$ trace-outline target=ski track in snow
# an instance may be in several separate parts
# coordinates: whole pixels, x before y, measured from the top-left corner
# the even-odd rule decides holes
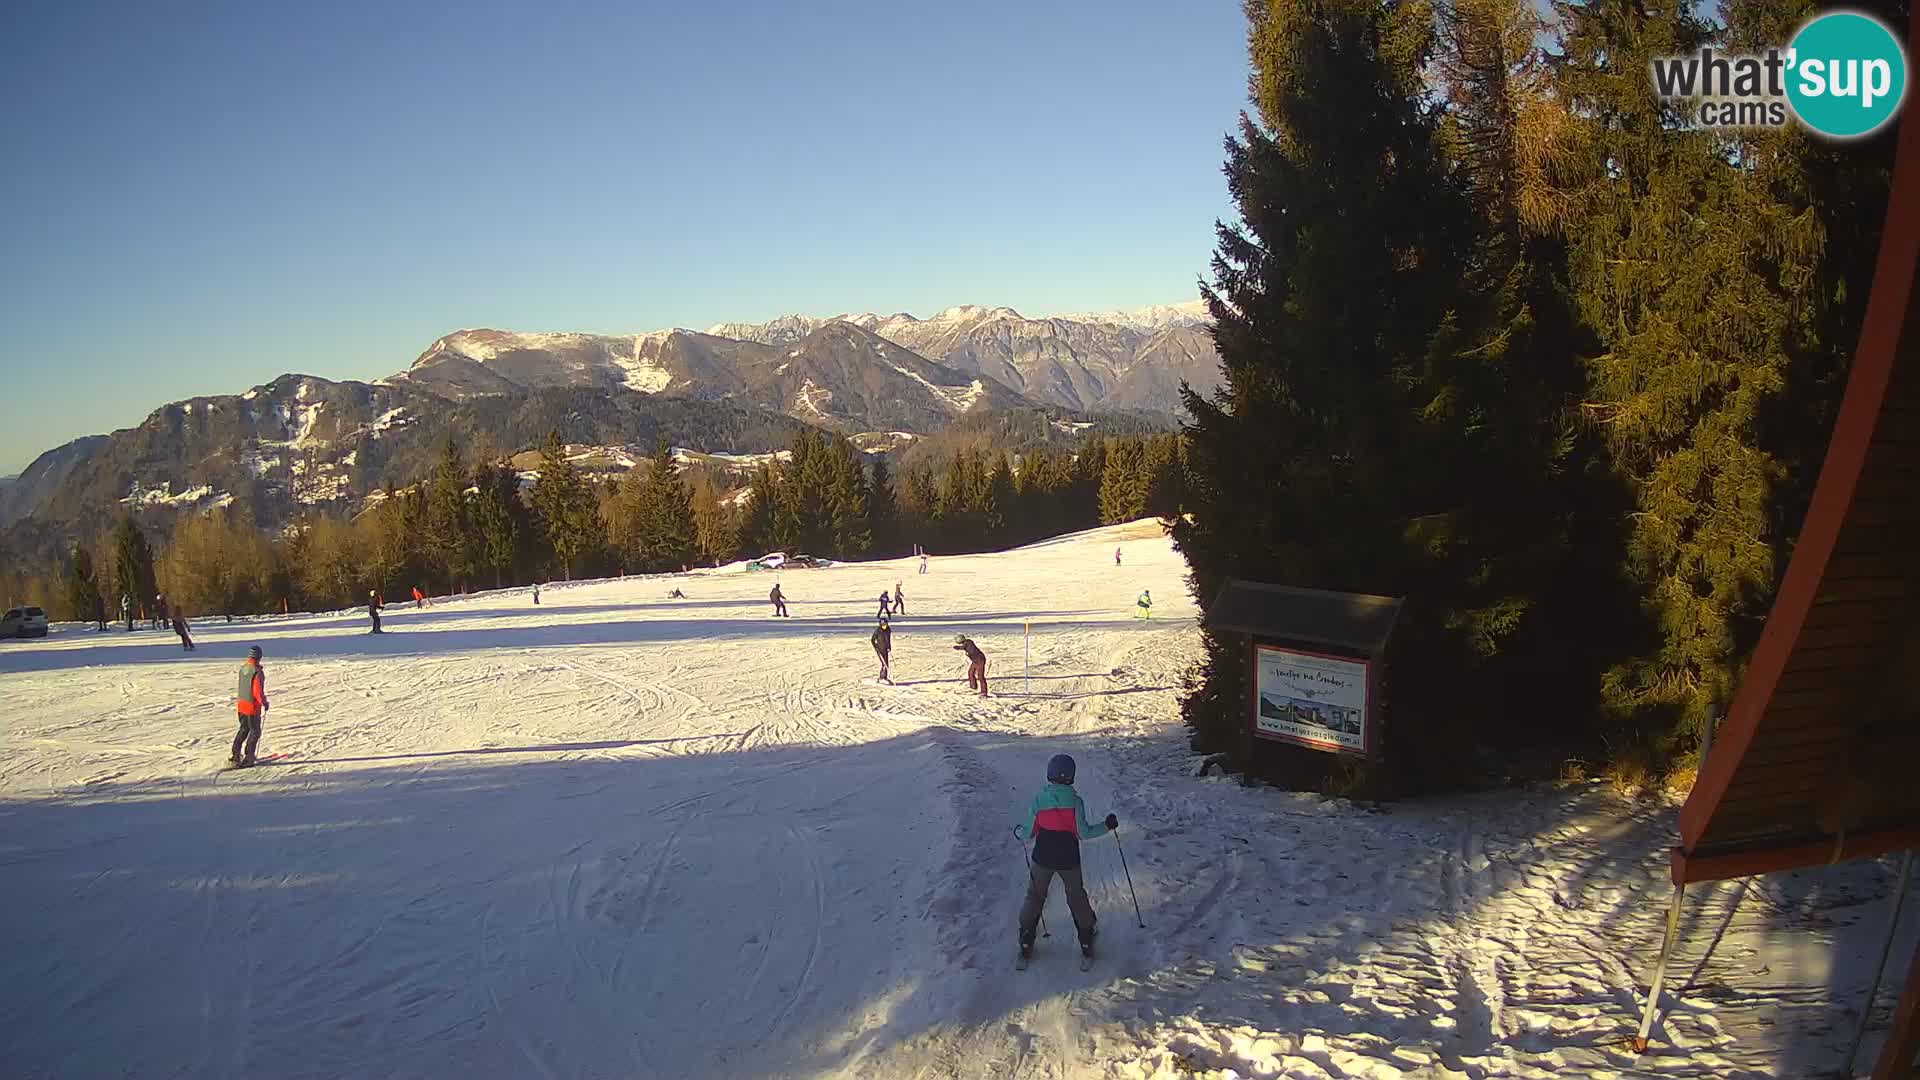
[[[1180,558],[1152,524],[1137,522],[995,555],[859,564],[780,575],[795,617],[768,617],[770,575],[720,572],[547,587],[538,607],[519,589],[390,610],[380,638],[353,612],[201,624],[190,656],[161,633],[55,635],[0,646],[0,956],[0,1058],[7,1076],[359,1077],[449,1075],[844,1078],[1804,1076],[1835,1067],[1856,1020],[1891,881],[1890,860],[1702,888],[1690,897],[1653,1050],[1637,1059],[1627,1049],[1662,931],[1673,807],[1618,799],[1600,785],[1551,786],[1374,808],[1198,776],[1177,716],[1180,679],[1200,651]],[[1137,926],[1115,839],[1084,842],[1085,879],[1101,923],[1096,965],[1079,972],[1071,920],[1056,886],[1032,967],[1013,970],[1014,924],[1027,869],[1011,830],[1053,752],[1074,753],[1090,813],[1116,812],[1146,927]],[[291,757],[250,771],[224,772],[234,668],[251,643],[264,646],[271,700],[261,751]],[[876,591],[903,581],[910,613],[895,620],[895,686],[876,684],[867,635]],[[989,652],[992,698],[969,695],[951,635],[964,630]],[[1149,624],[1129,617],[1141,587],[1165,598]],[[1032,687],[1021,678],[1022,623],[1034,622]],[[1894,956],[1910,953],[1920,917],[1909,917]]]

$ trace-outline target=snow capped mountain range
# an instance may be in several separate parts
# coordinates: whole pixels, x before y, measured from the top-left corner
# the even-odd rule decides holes
[[[848,359],[833,361],[833,381],[791,386],[778,378],[795,358],[814,358],[820,350],[864,352],[880,366],[859,380],[887,382],[886,370],[907,374],[904,411],[931,417],[968,411],[982,400],[991,405],[1028,403],[1082,410],[1138,410],[1172,415],[1182,410],[1177,388],[1184,380],[1204,395],[1219,383],[1218,361],[1205,327],[1205,308],[1198,302],[1092,315],[1028,318],[1010,307],[954,306],[924,319],[907,314],[785,315],[763,323],[721,323],[701,332],[677,329],[627,336],[463,330],[439,339],[396,379],[409,380],[455,398],[551,386],[597,386],[710,400],[739,399],[806,420],[868,430],[888,424],[912,427],[911,421],[833,412],[822,403],[847,398]],[[882,358],[867,337],[913,354]],[[975,384],[980,388],[966,401],[940,388]],[[906,372],[907,366],[930,364],[946,370]]]
[[[234,504],[268,527],[314,507],[349,507],[385,485],[419,476],[446,435],[512,452],[533,445],[554,428],[599,444],[647,445],[659,434],[700,451],[770,452],[807,424],[870,440],[874,449],[897,450],[953,428],[988,433],[1008,414],[1043,409],[1063,432],[1078,432],[1100,412],[1132,412],[1129,423],[1165,421],[1181,409],[1180,384],[1208,394],[1219,384],[1218,360],[1196,304],[1094,315],[1029,318],[1009,307],[957,306],[923,319],[905,313],[780,317],[770,321],[620,335],[465,328],[433,341],[404,372],[368,383],[290,374],[242,392],[162,405],[137,427],[81,439],[46,453],[0,490],[0,546],[21,541],[52,547],[83,524],[126,509],[180,511]]]

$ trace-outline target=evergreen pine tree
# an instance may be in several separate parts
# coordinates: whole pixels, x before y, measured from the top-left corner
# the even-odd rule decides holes
[[[116,604],[122,597],[130,600],[130,612],[137,613],[151,608],[157,590],[152,551],[142,531],[130,515],[123,515],[112,533],[111,548],[113,554],[114,586],[120,595],[113,597]]]
[[[937,490],[932,526],[933,540],[942,550],[960,552],[973,550],[974,538],[969,517],[967,501],[971,485],[970,472],[971,454],[957,449],[948,459],[943,476]]]
[[[1775,574],[1772,489],[1781,463],[1761,445],[1761,414],[1783,391],[1790,362],[1785,345],[1795,313],[1776,276],[1775,256],[1817,246],[1817,222],[1790,213],[1738,165],[1724,135],[1688,126],[1691,105],[1656,99],[1647,74],[1650,56],[1693,52],[1708,39],[1709,27],[1686,6],[1651,8],[1619,0],[1559,4],[1565,34],[1558,83],[1579,139],[1569,224],[1571,274],[1583,315],[1599,336],[1601,351],[1590,362],[1589,409],[1636,501],[1627,560],[1661,638],[1656,646],[1609,671],[1603,691],[1613,714],[1656,739],[1674,728],[1696,733],[1713,707],[1730,699],[1738,648],[1735,626],[1764,615]]]
[[[828,517],[832,551],[835,557],[846,559],[866,554],[872,548],[872,524],[865,480],[856,449],[846,439],[836,439],[832,445],[828,465]]]
[[[94,621],[97,612],[104,612],[104,602],[95,573],[92,557],[84,545],[74,544],[69,558],[67,580],[67,595],[73,617],[81,621]]]
[[[742,518],[723,502],[719,491],[710,477],[703,474],[695,477],[691,487],[697,553],[702,562],[717,565],[735,557],[741,547],[743,526]]]
[[[433,565],[443,577],[450,593],[456,591],[473,568],[475,548],[474,533],[467,496],[468,478],[457,445],[449,434],[445,439],[428,489],[424,527],[424,550]]]
[[[892,557],[901,553],[899,538],[900,511],[892,484],[892,478],[887,459],[883,456],[874,460],[868,485],[868,509],[872,538],[872,551],[880,557]]]
[[[1107,439],[1096,437],[1086,440],[1073,464],[1072,479],[1064,511],[1068,520],[1082,527],[1090,527],[1101,522],[1099,492],[1105,473],[1107,451]]]
[[[1143,445],[1136,439],[1122,439],[1109,444],[1099,491],[1099,523],[1114,524],[1132,521],[1145,515],[1147,505],[1147,480],[1150,475],[1150,466]]]
[[[641,566],[651,572],[673,571],[691,564],[695,555],[695,537],[691,494],[663,435],[658,439],[642,494],[641,533]]]
[[[1409,524],[1432,509],[1428,412],[1446,395],[1430,364],[1454,297],[1465,216],[1456,181],[1442,161],[1425,69],[1434,38],[1430,8],[1402,0],[1248,0],[1256,121],[1243,116],[1239,137],[1227,140],[1227,177],[1240,221],[1219,226],[1212,286],[1203,286],[1226,381],[1211,400],[1186,390],[1188,460],[1186,502],[1193,520],[1176,520],[1173,531],[1204,607],[1232,577],[1357,592],[1409,594],[1416,556],[1405,548]],[[1246,661],[1240,643],[1207,636],[1207,667],[1184,707],[1200,748],[1238,752],[1246,720]],[[1418,631],[1399,640],[1395,686],[1420,686],[1429,664]],[[1325,759],[1278,755],[1299,768],[1325,769]],[[1433,613],[1403,615],[1423,627],[1443,621]],[[1102,517],[1111,521],[1123,507],[1103,498]]]
[[[753,473],[746,498],[745,514],[740,526],[740,541],[743,555],[756,557],[776,548],[778,532],[776,523],[782,509],[776,470],[772,466],[763,464]]]
[[[917,546],[925,550],[932,550],[939,546],[935,537],[939,498],[937,486],[931,472],[922,466],[906,470],[900,503],[901,509],[901,547],[907,549]]]
[[[1014,479],[1005,454],[995,453],[993,466],[987,474],[986,493],[982,510],[982,528],[988,548],[1003,548],[1013,545],[1012,531],[1017,511]]]
[[[502,587],[513,568],[519,548],[521,532],[518,479],[510,469],[495,463],[482,466],[474,477],[478,492],[472,507],[473,525],[478,538],[478,563],[492,571],[496,588]]]
[[[596,498],[577,469],[567,458],[557,431],[550,431],[543,446],[540,476],[533,489],[532,500],[544,537],[566,580],[570,580],[573,567],[593,542],[593,535],[599,528]]]

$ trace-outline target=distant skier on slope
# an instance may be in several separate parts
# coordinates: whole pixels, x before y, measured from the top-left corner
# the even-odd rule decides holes
[[[1150,590],[1143,590],[1136,601],[1137,617],[1150,620],[1152,605],[1152,599],[1150,595]]]
[[[170,619],[172,628],[182,643],[183,651],[195,651],[195,645],[190,637],[189,628],[183,613],[178,604],[171,606]]]
[[[926,554],[921,554],[919,558],[919,567],[918,572],[923,575],[928,572],[928,560]]]
[[[774,616],[779,617],[788,617],[785,601],[780,585],[777,581],[770,592],[770,601],[774,608]]]
[[[422,591],[418,586],[414,586],[411,591],[417,609],[425,607],[425,597]]]
[[[1121,549],[1117,546],[1114,553],[1114,560],[1116,567],[1120,566],[1122,564],[1121,553]]]
[[[892,614],[892,602],[890,593],[883,589],[880,593],[878,601],[879,606],[878,617],[884,620]]]
[[[895,616],[905,614],[904,603],[904,596],[902,591],[900,582],[896,581],[894,588],[893,599],[893,609]]]
[[[166,619],[168,612],[163,593],[156,592],[154,599],[154,605],[150,615],[150,628],[156,630],[162,629],[166,624]]]
[[[531,592],[533,603],[537,607],[540,603],[540,596],[541,588],[540,583],[536,582],[531,585]]]
[[[969,689],[977,689],[980,697],[987,697],[986,659],[984,654],[970,638],[963,634],[956,636],[953,648],[966,654],[969,664],[967,680]]]
[[[133,632],[133,621],[132,602],[129,594],[123,594],[121,601],[121,614],[126,623],[127,632]]]
[[[372,624],[370,634],[382,634],[381,622],[379,613],[383,606],[375,590],[369,590],[368,597],[368,611]]]
[[[891,635],[889,623],[884,613],[880,618],[877,626],[870,639],[873,648],[879,660],[880,668],[878,677],[881,682],[891,685],[889,665],[891,646]]]
[[[249,766],[255,763],[256,748],[261,734],[263,713],[270,707],[264,691],[264,675],[260,663],[262,651],[258,645],[249,648],[248,657],[240,670],[236,703],[239,723],[239,728],[232,745],[230,760],[236,766]]]
[[[668,594],[667,598],[674,600],[682,600],[687,598],[683,591],[676,587]]]
[[[1031,956],[1037,925],[1048,897],[1053,877],[1059,876],[1076,928],[1084,959],[1091,960],[1098,922],[1087,894],[1082,873],[1079,840],[1097,838],[1118,827],[1117,817],[1111,813],[1100,823],[1088,821],[1085,803],[1073,787],[1077,767],[1071,756],[1058,753],[1047,764],[1047,784],[1031,801],[1025,819],[1014,827],[1017,838],[1033,840],[1029,886],[1018,919],[1019,962],[1023,966]]]

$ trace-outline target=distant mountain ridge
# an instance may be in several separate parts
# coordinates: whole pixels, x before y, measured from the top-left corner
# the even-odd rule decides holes
[[[1125,424],[1166,425],[1181,406],[1177,391],[1183,379],[1205,394],[1219,384],[1218,362],[1197,304],[1100,315],[1030,319],[1010,308],[967,305],[921,319],[908,315],[785,316],[768,322],[618,335],[463,328],[433,341],[403,372],[368,383],[289,374],[241,393],[170,402],[130,429],[75,440],[45,453],[0,489],[0,548],[46,552],[123,509],[159,514],[234,505],[264,527],[277,527],[310,510],[353,510],[381,486],[423,475],[438,442],[451,432],[465,445],[507,454],[536,444],[548,429],[576,442],[646,446],[658,434],[694,451],[768,453],[808,426],[832,430],[893,451],[948,430],[994,431],[999,417],[1024,414],[1044,430],[1085,431],[1102,412]]]
[[[1205,329],[1209,317],[1202,301],[1117,312],[1028,318],[1012,308],[967,305],[949,308],[923,320],[908,314],[786,315],[764,323],[724,323],[708,328],[708,335],[784,347],[834,323],[854,325],[959,371],[988,377],[1036,402],[1085,411],[1120,409],[1177,414],[1182,410],[1177,388],[1183,380],[1205,395],[1220,385],[1217,354]]]

